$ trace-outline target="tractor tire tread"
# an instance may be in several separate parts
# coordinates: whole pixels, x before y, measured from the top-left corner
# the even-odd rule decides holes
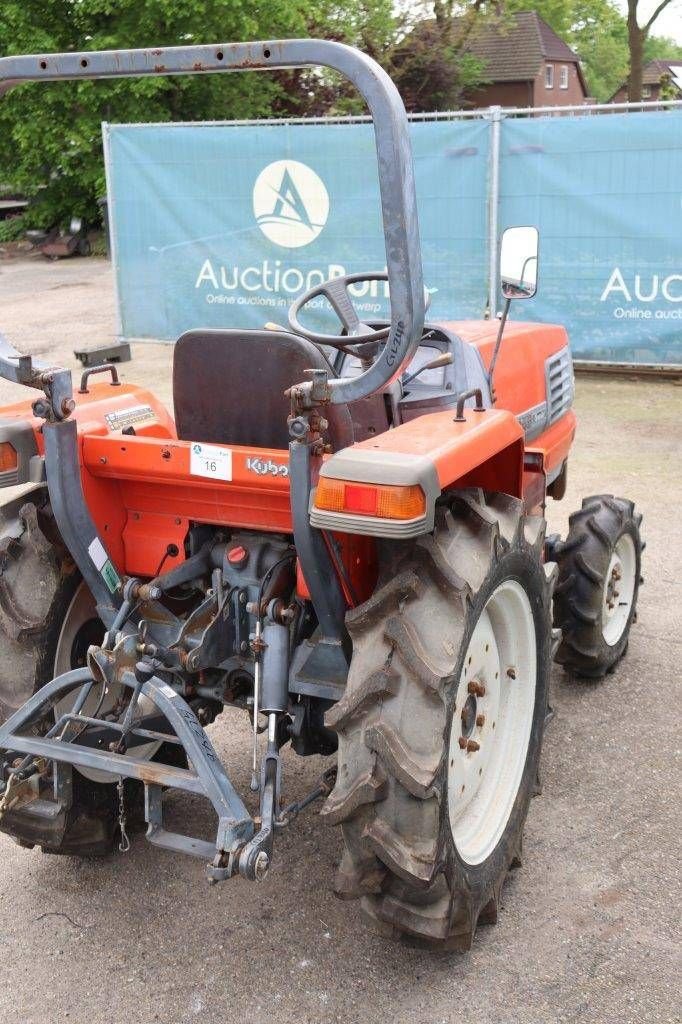
[[[642,515],[636,512],[633,501],[610,494],[599,494],[583,498],[581,509],[569,515],[569,531],[566,539],[555,545],[554,552],[559,567],[559,577],[554,596],[554,624],[562,629],[562,639],[554,659],[571,675],[590,680],[599,679],[612,672],[625,653],[631,624],[635,621],[640,574],[641,554],[645,546],[640,534]],[[618,642],[612,646],[607,645],[602,633],[602,601],[611,554],[619,538],[625,532],[629,532],[635,544],[637,562],[635,588],[629,620]]]
[[[438,507],[434,534],[409,544],[385,544],[381,550],[380,582],[374,595],[362,606],[350,613],[354,651],[345,696],[326,716],[326,724],[339,734],[338,780],[321,813],[329,824],[340,824],[345,845],[333,888],[341,898],[361,898],[361,908],[383,933],[447,949],[470,949],[477,924],[496,919],[500,892],[509,868],[520,862],[522,830],[527,803],[490,863],[491,876],[472,876],[464,864],[444,851],[443,824],[446,807],[448,717],[458,659],[463,658],[473,606],[484,583],[490,587],[502,558],[522,558],[533,573],[547,635],[543,631],[544,688],[548,681],[552,639],[551,610],[556,571],[542,572],[545,526],[543,518],[524,516],[521,502],[505,495],[486,496],[480,489],[454,494],[450,507]],[[421,586],[396,583],[417,576]],[[532,785],[523,799],[530,801]]]

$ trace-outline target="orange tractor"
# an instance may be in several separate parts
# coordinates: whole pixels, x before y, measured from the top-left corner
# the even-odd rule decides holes
[[[327,281],[291,306],[288,330],[191,330],[177,341],[174,357],[174,418],[144,388],[120,383],[112,365],[87,370],[75,395],[70,374],[0,345],[1,376],[42,392],[36,400],[0,409],[0,486],[34,485],[2,508],[0,555],[0,828],[23,845],[80,857],[126,849],[132,820],[144,818],[151,843],[203,859],[210,880],[266,877],[277,833],[314,799],[325,797],[320,818],[341,828],[344,847],[334,887],[342,898],[357,898],[381,929],[453,948],[469,948],[478,922],[495,920],[504,877],[520,860],[523,825],[537,781],[553,655],[575,674],[594,679],[612,669],[625,650],[640,583],[640,521],[630,501],[605,495],[585,499],[564,540],[544,536],[546,497],[562,498],[575,426],[571,356],[563,328],[506,322],[510,301],[534,294],[537,277],[537,231],[518,227],[504,234],[500,258],[505,308],[501,323],[427,322],[408,123],[397,90],[381,68],[356,50],[331,42],[295,40],[278,42],[0,58],[0,92],[27,81],[209,72],[324,65],[345,74],[364,95],[374,121],[388,271]],[[207,729],[228,704],[246,711],[253,727],[253,791],[259,793],[259,814],[251,816],[216,752]],[[164,824],[164,792],[171,788],[202,795],[216,811],[215,840],[169,831]],[[295,753],[335,758],[305,799],[286,804],[281,751],[288,743]],[[361,323],[347,286],[367,277],[389,282],[390,321]],[[324,295],[340,321],[339,334],[322,336],[299,323],[300,309]]]

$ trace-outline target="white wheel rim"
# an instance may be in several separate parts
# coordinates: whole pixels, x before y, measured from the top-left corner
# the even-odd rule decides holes
[[[70,604],[63,621],[56,649],[54,668],[54,676],[60,675],[75,667],[72,663],[72,650],[79,630],[90,620],[97,617],[95,603],[89,588],[81,582]],[[130,756],[139,759],[149,759],[160,749],[161,743],[155,742],[139,745],[131,749]],[[114,777],[108,773],[92,768],[80,767],[75,769],[92,781],[106,783],[114,782]],[[118,684],[108,689],[99,715],[105,714],[111,709],[122,693],[124,688]],[[90,715],[98,708],[101,692],[100,685],[94,685],[84,705],[83,711],[84,715]],[[77,695],[77,691],[68,694],[54,706],[56,717],[71,710]],[[147,698],[141,696],[134,718],[138,719],[144,715],[153,713],[155,705]]]
[[[478,619],[465,656],[452,723],[448,757],[448,811],[453,837],[458,854],[468,864],[480,864],[492,854],[503,835],[517,796],[524,771],[533,722],[537,672],[536,631],[530,601],[521,584],[514,580],[507,580],[496,588]]]
[[[602,634],[608,646],[615,646],[622,637],[630,617],[636,584],[636,551],[634,542],[629,533],[623,533],[617,541],[609,563],[603,592],[602,607]]]

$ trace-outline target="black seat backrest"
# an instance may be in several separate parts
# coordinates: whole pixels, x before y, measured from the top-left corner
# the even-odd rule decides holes
[[[334,377],[331,366],[319,348],[309,341],[291,333],[267,331],[211,330],[188,331],[176,342],[173,367],[173,390],[176,427],[179,439],[209,443],[251,446],[260,448],[287,449],[289,442],[287,422],[291,406],[284,392],[293,385],[305,381],[305,369],[325,369]],[[330,425],[325,437],[335,451],[353,444],[353,426],[347,405],[329,405],[324,413]]]

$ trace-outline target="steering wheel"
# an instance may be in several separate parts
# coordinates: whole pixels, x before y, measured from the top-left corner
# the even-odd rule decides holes
[[[330,279],[307,291],[292,304],[288,313],[288,320],[291,331],[316,343],[341,348],[351,345],[387,338],[391,330],[390,325],[374,330],[360,320],[348,291],[349,285],[363,281],[388,281],[387,272],[361,272]],[[346,330],[347,334],[322,334],[309,330],[301,325],[298,318],[300,311],[314,299],[322,295],[326,297]]]

